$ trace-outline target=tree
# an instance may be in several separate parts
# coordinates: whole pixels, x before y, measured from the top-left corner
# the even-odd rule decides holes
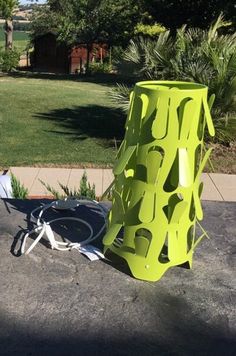
[[[18,0],[0,0],[0,14],[5,20],[4,31],[5,29],[5,46],[6,50],[12,49],[13,47],[13,13],[15,9],[18,5],[19,4]]]
[[[191,0],[138,0],[140,6],[143,12],[147,16],[144,16],[144,21],[153,23],[154,22],[162,23],[166,27],[173,31],[179,28],[184,24],[193,27],[208,28],[210,23],[222,12],[224,13],[225,19],[234,22],[236,21],[236,9],[235,0],[197,0],[199,1]]]
[[[30,20],[31,20],[30,25],[30,35],[32,39],[32,40],[37,37],[48,33],[52,33],[56,35],[58,34],[58,24],[60,20],[60,15],[54,11],[51,10],[48,4],[43,4],[43,5],[35,7],[33,10]]]
[[[54,33],[56,33],[59,40],[65,42],[71,46],[80,43],[86,44],[87,48],[87,71],[89,67],[89,57],[93,43],[106,43],[110,46],[116,44],[126,44],[133,35],[135,26],[140,20],[139,10],[135,0],[118,0],[115,2],[112,0],[48,0],[47,4],[44,8],[44,16],[42,10],[37,22],[44,22],[44,29],[51,26]],[[33,27],[39,29],[34,19]]]
[[[63,13],[60,23],[59,30],[59,39],[64,40],[70,44],[83,43],[87,44],[87,62],[86,69],[89,70],[89,58],[93,42],[104,42],[111,46],[115,44],[122,44],[127,43],[134,33],[134,27],[138,21],[139,17],[138,8],[135,4],[135,0],[118,0],[115,2],[111,0],[79,0],[81,1],[73,0],[66,6],[64,1],[61,9]],[[51,0],[50,3],[57,3],[58,8],[58,1]]]

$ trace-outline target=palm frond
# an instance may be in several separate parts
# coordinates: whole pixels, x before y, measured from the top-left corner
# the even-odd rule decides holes
[[[225,136],[225,140],[233,139],[231,133],[234,132],[236,104],[236,33],[226,34],[228,35],[219,34],[219,29],[231,24],[224,19],[222,13],[207,31],[197,28],[187,28],[184,26],[178,30],[176,36],[172,37],[168,31],[161,33],[156,40],[140,37],[132,40],[125,52],[125,62],[133,64],[135,73],[144,80],[147,78],[154,80],[158,79],[169,80],[180,80],[197,82],[207,85],[211,96],[214,92],[216,96],[214,107],[214,121],[216,126],[217,138],[221,141]],[[109,93],[114,103],[124,110],[128,111],[129,101],[128,100],[130,89],[124,85],[120,85]]]
[[[126,113],[128,112],[129,104],[129,99],[131,91],[131,89],[125,85],[123,84],[117,84],[115,88],[113,88],[109,91],[109,95],[111,99],[111,100],[117,107],[121,109]]]
[[[225,27],[227,27],[231,25],[232,23],[228,21],[225,21],[224,18],[223,13],[220,13],[220,14],[217,19],[210,27],[208,31],[208,43],[209,43],[217,37],[217,32],[220,28]]]

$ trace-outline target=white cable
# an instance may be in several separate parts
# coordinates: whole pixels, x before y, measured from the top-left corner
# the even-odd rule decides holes
[[[96,201],[81,197],[83,199],[72,199],[58,200],[37,208],[32,211],[30,217],[31,222],[37,225],[37,226],[27,233],[23,238],[21,249],[21,254],[29,254],[37,244],[44,235],[48,238],[51,248],[61,251],[67,251],[76,248],[79,250],[79,248],[95,240],[102,232],[106,228],[107,224],[106,218],[107,210],[103,207]],[[100,230],[94,235],[93,229],[91,225],[86,221],[82,219],[75,217],[62,217],[51,220],[47,222],[42,218],[43,213],[47,210],[51,208],[58,210],[65,210],[72,209],[81,205],[85,203],[89,203],[98,207],[101,212],[104,219],[104,223]],[[71,220],[79,222],[86,226],[89,230],[89,235],[82,242],[78,243],[73,243],[57,241],[55,238],[52,230],[50,224],[63,220]],[[26,252],[25,249],[26,241],[31,234],[40,232],[35,240],[28,249]],[[37,217],[34,215],[39,211],[40,211]],[[60,247],[60,245],[63,246],[65,247]]]
[[[21,254],[28,254],[35,246],[41,238],[43,235],[45,231],[44,225],[41,226],[43,227],[39,227],[37,226],[29,232],[24,236],[23,241],[21,247]],[[34,232],[40,231],[41,229],[41,231],[37,238],[32,244],[26,252],[24,252],[25,248],[26,241],[29,236]]]

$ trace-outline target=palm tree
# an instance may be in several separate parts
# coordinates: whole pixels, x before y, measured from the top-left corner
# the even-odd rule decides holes
[[[225,21],[221,14],[214,24],[207,30],[191,28],[188,29],[184,26],[178,30],[175,38],[171,37],[169,31],[160,34],[157,41],[151,40],[147,38],[138,38],[131,41],[124,55],[124,60],[132,65],[133,73],[138,74],[142,79],[165,80],[180,80],[198,82],[208,86],[210,95],[215,94],[216,97],[213,111],[213,115],[217,132],[216,138],[220,141],[227,141],[232,139],[233,131],[225,126],[229,125],[236,128],[236,105],[235,101],[236,95],[236,33],[223,35],[219,31],[222,27],[229,26],[229,23]],[[119,86],[111,94],[112,99],[119,103],[120,108],[127,108],[127,87],[123,86]]]

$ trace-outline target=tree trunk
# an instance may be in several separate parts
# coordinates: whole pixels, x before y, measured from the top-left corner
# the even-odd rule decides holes
[[[91,44],[87,44],[87,52],[86,67],[86,74],[90,73],[89,72],[89,69],[90,55],[92,49],[92,45]]]
[[[13,21],[11,19],[7,19],[6,21],[5,19],[5,47],[6,51],[8,49],[12,49],[13,47]]]
[[[101,45],[100,50],[100,63],[103,64],[103,49]]]
[[[109,52],[109,65],[111,69],[112,66],[112,48],[110,45]]]

